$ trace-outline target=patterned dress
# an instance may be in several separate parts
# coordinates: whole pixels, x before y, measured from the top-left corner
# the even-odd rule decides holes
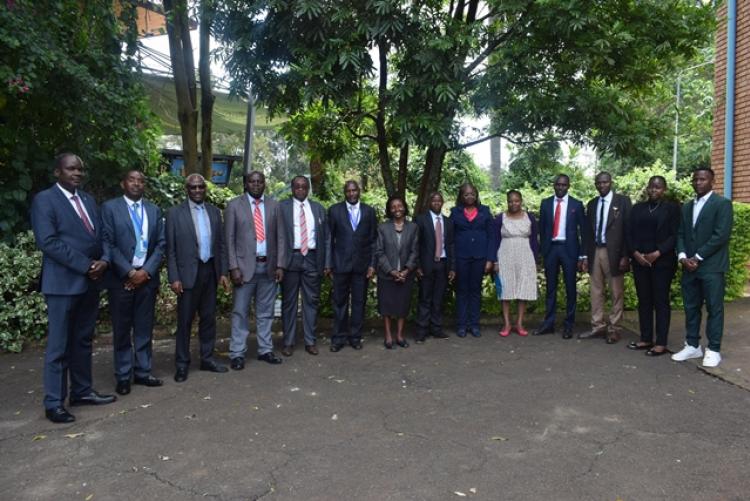
[[[501,232],[502,237],[497,256],[500,280],[502,284],[502,300],[518,300],[535,301],[537,297],[536,265],[533,253],[530,246],[529,239],[531,235],[531,222],[527,216],[516,219],[508,218],[507,214],[503,217]]]

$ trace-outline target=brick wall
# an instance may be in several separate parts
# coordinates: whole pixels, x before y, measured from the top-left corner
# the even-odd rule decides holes
[[[734,155],[733,200],[750,203],[750,2],[737,1],[737,29],[736,52]],[[712,150],[712,166],[717,175],[715,186],[717,191],[723,193],[724,173],[724,155],[726,72],[726,3],[719,9],[716,39],[715,87],[715,101]]]

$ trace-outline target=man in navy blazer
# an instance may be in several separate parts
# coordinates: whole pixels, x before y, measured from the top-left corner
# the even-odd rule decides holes
[[[115,402],[116,396],[102,395],[92,389],[92,341],[98,312],[99,292],[98,286],[108,265],[102,246],[101,233],[102,227],[95,201],[89,194],[79,189],[84,175],[84,164],[76,154],[64,153],[55,158],[54,171],[58,183],[34,196],[31,209],[31,221],[37,245],[43,253],[41,287],[47,305],[48,319],[48,333],[44,367],[44,404],[46,418],[55,423],[72,423],[76,418],[64,408],[64,402],[67,396],[68,374],[70,375],[70,405],[99,405]]]
[[[377,238],[377,220],[375,212],[371,206],[360,202],[360,187],[356,181],[350,180],[344,184],[345,201],[332,205],[328,211],[331,245],[331,251],[327,257],[326,267],[333,276],[333,300],[335,319],[330,351],[337,352],[347,343],[356,350],[362,349],[362,328],[364,321],[368,282],[375,273],[374,249]]]
[[[134,169],[128,171],[120,183],[124,195],[105,202],[102,206],[103,240],[111,265],[105,276],[105,285],[108,289],[110,311],[112,320],[116,392],[122,396],[131,392],[131,377],[134,384],[150,387],[162,386],[162,381],[152,375],[152,339],[156,298],[159,287],[159,270],[164,256],[165,244],[164,224],[161,209],[143,198],[146,178],[142,172]]]
[[[572,336],[572,329],[574,325],[577,295],[576,290],[576,272],[583,257],[581,244],[585,225],[584,207],[582,202],[568,195],[570,180],[566,174],[559,174],[554,181],[554,196],[544,199],[541,204],[539,219],[540,231],[540,244],[545,274],[546,288],[546,302],[545,315],[542,325],[532,334],[537,335],[550,334],[555,332],[556,302],[559,271],[562,268],[566,294],[566,312],[562,337],[569,340]]]
[[[220,209],[204,201],[207,187],[205,179],[200,174],[192,174],[187,177],[185,186],[188,197],[186,201],[168,211],[166,221],[167,268],[170,288],[178,296],[175,363],[176,369],[174,378],[177,383],[187,380],[190,361],[190,337],[192,321],[197,311],[199,318],[200,370],[221,373],[228,372],[227,367],[216,362],[213,355],[216,336],[216,308],[217,284],[221,284],[225,290],[229,290],[227,255]]]

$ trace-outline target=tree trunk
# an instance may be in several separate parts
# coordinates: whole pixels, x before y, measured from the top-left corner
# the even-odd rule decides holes
[[[322,195],[324,190],[325,164],[316,156],[312,156],[310,160],[309,164],[312,193],[318,196]]]
[[[425,156],[425,166],[418,194],[415,210],[415,214],[423,213],[428,209],[429,201],[429,197],[431,193],[438,190],[441,178],[443,162],[447,151],[445,146],[428,147]]]
[[[382,41],[378,44],[379,60],[378,112],[375,120],[377,135],[378,156],[381,172],[388,197],[396,194],[396,187],[394,183],[393,176],[390,166],[390,159],[388,151],[388,140],[385,122],[385,115],[387,95],[387,79],[388,75],[387,56],[389,48],[387,42]]]
[[[200,20],[200,42],[199,72],[201,92],[201,170],[206,180],[211,180],[213,176],[212,162],[213,158],[212,149],[212,114],[215,98],[212,92],[212,88],[210,68],[210,31],[214,15],[212,0],[203,0],[200,7],[201,11]]]
[[[399,155],[399,162],[398,181],[397,192],[399,196],[405,196],[406,192],[406,186],[408,166],[409,148],[408,142],[400,148]]]

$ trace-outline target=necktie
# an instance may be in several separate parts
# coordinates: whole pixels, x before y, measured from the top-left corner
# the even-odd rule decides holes
[[[141,207],[139,201],[132,204],[131,213],[131,219],[133,224],[136,241],[136,245],[134,255],[138,258],[143,258],[146,252],[143,243],[143,221],[142,212],[139,212]]]
[[[560,222],[561,214],[561,207],[563,200],[562,198],[558,198],[557,203],[554,214],[553,230],[552,235],[553,240],[558,237],[559,231]]]
[[[255,207],[254,212],[254,222],[256,238],[257,242],[264,242],[265,238],[265,234],[263,220],[262,215],[260,209],[260,201],[255,199],[254,204]]]
[[[93,226],[90,221],[83,208],[77,195],[73,195],[71,198],[74,202],[79,216],[83,223],[86,230],[93,236],[95,233]]]
[[[603,245],[603,226],[605,206],[605,199],[603,196],[600,200],[600,207],[598,223],[597,229],[596,242],[599,245]]]
[[[300,214],[299,218],[300,234],[300,253],[305,257],[308,252],[308,235],[306,219],[304,208],[304,203],[300,203]]]
[[[436,262],[441,260],[442,253],[443,233],[442,228],[441,217],[437,217],[435,223],[435,246],[434,259]]]
[[[210,259],[210,250],[211,244],[209,234],[209,221],[203,204],[195,206],[198,211],[199,237],[199,246],[200,260],[205,263]]]

